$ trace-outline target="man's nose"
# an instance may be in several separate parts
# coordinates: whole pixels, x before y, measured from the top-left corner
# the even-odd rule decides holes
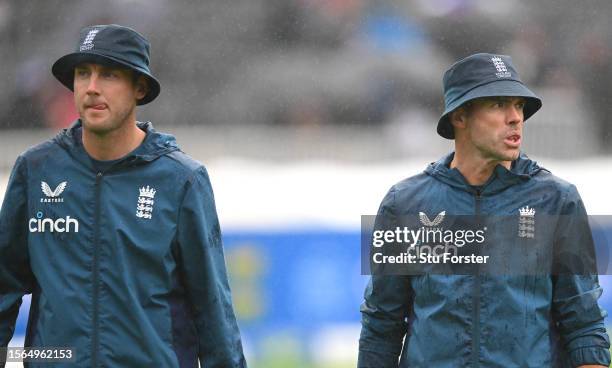
[[[86,92],[88,94],[99,94],[98,77],[96,73],[92,73],[89,79]]]
[[[513,105],[511,106],[510,106],[507,112],[507,120],[508,124],[517,124],[523,121],[524,116],[523,109]]]

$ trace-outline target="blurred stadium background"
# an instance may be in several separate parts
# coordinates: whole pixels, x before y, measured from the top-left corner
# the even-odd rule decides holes
[[[17,155],[29,146],[50,137],[76,117],[71,94],[52,78],[49,67],[58,57],[73,49],[80,27],[111,22],[131,26],[147,36],[152,43],[152,69],[162,83],[162,95],[152,104],[139,109],[139,120],[151,120],[157,128],[175,134],[184,151],[207,164],[215,189],[235,304],[251,368],[309,368],[354,367],[359,329],[359,307],[367,278],[360,275],[359,244],[360,214],[375,214],[380,200],[393,183],[415,174],[453,147],[435,134],[434,126],[442,107],[441,73],[455,60],[477,51],[511,54],[524,80],[544,98],[544,108],[526,124],[525,151],[550,170],[577,185],[591,215],[612,215],[609,185],[612,180],[612,88],[612,27],[609,22],[612,2],[605,0],[576,1],[566,0],[410,0],[398,1],[334,0],[248,0],[195,2],[152,0],[25,0],[0,0],[0,194],[4,193],[8,174]],[[612,311],[612,280],[603,275],[603,306]],[[26,299],[12,345],[22,344],[28,303]],[[603,221],[604,237],[612,242],[612,223]]]

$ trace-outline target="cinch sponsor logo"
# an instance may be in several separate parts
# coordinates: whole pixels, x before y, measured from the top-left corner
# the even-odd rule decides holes
[[[39,211],[36,215],[36,218],[31,218],[29,221],[29,230],[31,233],[42,232],[52,232],[65,233],[73,232],[77,233],[79,230],[79,224],[78,220],[67,216],[64,218],[53,219],[49,218],[43,218],[43,213]]]

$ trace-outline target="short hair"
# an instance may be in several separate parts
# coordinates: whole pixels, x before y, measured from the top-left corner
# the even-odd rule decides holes
[[[479,99],[473,99],[465,102],[458,107],[449,113],[449,121],[452,127],[452,118],[453,114],[457,112],[459,109],[463,109],[469,115],[471,112],[474,105],[474,102]]]
[[[131,71],[132,75],[132,83],[135,85],[138,81],[141,76],[143,76],[143,74],[132,69],[127,68],[127,70]]]

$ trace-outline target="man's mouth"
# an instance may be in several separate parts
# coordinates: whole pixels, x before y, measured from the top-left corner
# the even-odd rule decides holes
[[[99,110],[103,110],[107,108],[107,105],[103,103],[99,103],[101,104],[88,104],[86,105],[86,109],[91,109],[101,111]]]
[[[515,148],[520,146],[521,140],[521,136],[518,134],[514,134],[507,136],[504,140],[504,141],[508,146],[515,147]]]

